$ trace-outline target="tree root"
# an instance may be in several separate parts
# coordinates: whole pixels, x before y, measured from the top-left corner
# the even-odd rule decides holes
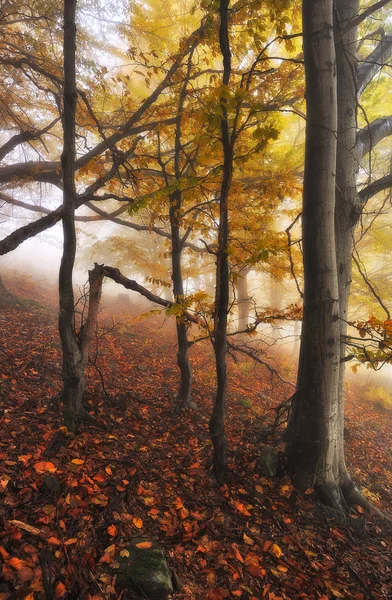
[[[323,504],[334,510],[339,517],[344,518],[348,517],[353,507],[358,506],[365,510],[366,514],[373,516],[386,523],[392,524],[392,518],[388,515],[373,505],[370,501],[366,499],[356,485],[352,482],[344,485],[336,485],[330,484],[318,485],[315,489],[317,497]]]

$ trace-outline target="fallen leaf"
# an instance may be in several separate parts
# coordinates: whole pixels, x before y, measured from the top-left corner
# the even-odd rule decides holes
[[[66,587],[62,582],[58,582],[55,588],[55,598],[62,598],[65,596],[67,589],[66,591]]]
[[[57,469],[53,463],[49,461],[41,461],[34,464],[34,469],[39,473],[49,472],[52,473],[56,472]]]
[[[24,564],[24,561],[16,557],[13,557],[8,560],[8,565],[12,567],[14,570],[19,571],[23,568]]]
[[[132,520],[133,525],[139,529],[141,529],[143,526],[143,522],[141,518],[137,517],[133,517]]]
[[[243,536],[244,542],[248,545],[254,545],[254,540],[246,534],[244,532]]]
[[[148,549],[152,547],[152,542],[146,541],[135,544],[137,545],[135,546],[140,549]]]
[[[117,529],[115,525],[112,524],[108,526],[107,531],[110,536],[114,537],[117,533]]]

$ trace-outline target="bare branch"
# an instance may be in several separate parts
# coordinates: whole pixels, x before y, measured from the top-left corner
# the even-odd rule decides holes
[[[386,137],[392,135],[392,115],[377,119],[364,128],[359,131],[357,135],[356,152],[359,160],[367,154],[381,141]]]
[[[392,34],[389,34],[382,39],[374,50],[362,63],[358,70],[357,84],[358,96],[359,98],[366,87],[372,80],[379,70],[383,67],[386,62],[392,55]]]
[[[365,205],[368,200],[378,193],[387,189],[392,188],[392,173],[389,174],[379,179],[374,181],[364,188],[359,192],[359,197],[361,205]]]

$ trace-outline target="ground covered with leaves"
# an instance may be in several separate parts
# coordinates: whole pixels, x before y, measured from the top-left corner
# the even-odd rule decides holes
[[[214,390],[213,356],[208,342],[191,347],[191,359],[194,371],[194,400],[199,408],[177,415],[174,400],[177,382],[174,328],[159,315],[135,320],[127,310],[101,313],[102,332],[97,342],[96,367],[89,367],[86,404],[97,423],[83,425],[78,435],[69,435],[62,426],[59,401],[61,360],[56,323],[56,300],[42,288],[32,291],[28,282],[15,282],[14,291],[37,301],[3,309],[0,316],[0,417],[1,421],[0,470],[0,600],[48,600],[53,598],[103,600],[134,598],[133,592],[118,590],[114,557],[135,535],[159,543],[183,586],[173,596],[176,600],[267,599],[385,599],[392,595],[391,529],[356,511],[346,523],[313,500],[312,493],[296,499],[286,475],[269,480],[261,474],[259,458],[262,445],[274,442],[264,434],[275,414],[273,409],[293,392],[277,381],[261,365],[230,361],[230,390],[226,424],[230,447],[230,469],[226,485],[218,486],[212,476],[208,422]],[[392,485],[391,460],[392,415],[363,400],[361,388],[353,382],[348,392],[347,421],[347,459],[352,473],[368,497],[384,510],[390,509]]]

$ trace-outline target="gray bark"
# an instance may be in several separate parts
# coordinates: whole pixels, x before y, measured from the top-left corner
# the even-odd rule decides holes
[[[337,473],[336,454],[338,422],[336,408],[338,393],[339,371],[339,314],[334,222],[337,112],[337,91],[335,50],[333,32],[333,0],[303,0],[303,22],[307,112],[303,206],[304,300],[303,326],[300,353],[298,379],[288,429],[287,446],[290,472],[295,486],[303,490],[314,485],[323,493],[328,489],[328,494],[334,495]]]
[[[382,67],[392,54],[392,34],[389,34],[382,39],[375,49],[362,63],[358,71],[357,88],[359,98],[366,87]],[[353,47],[349,49],[353,54]],[[357,31],[357,27],[352,29]]]

